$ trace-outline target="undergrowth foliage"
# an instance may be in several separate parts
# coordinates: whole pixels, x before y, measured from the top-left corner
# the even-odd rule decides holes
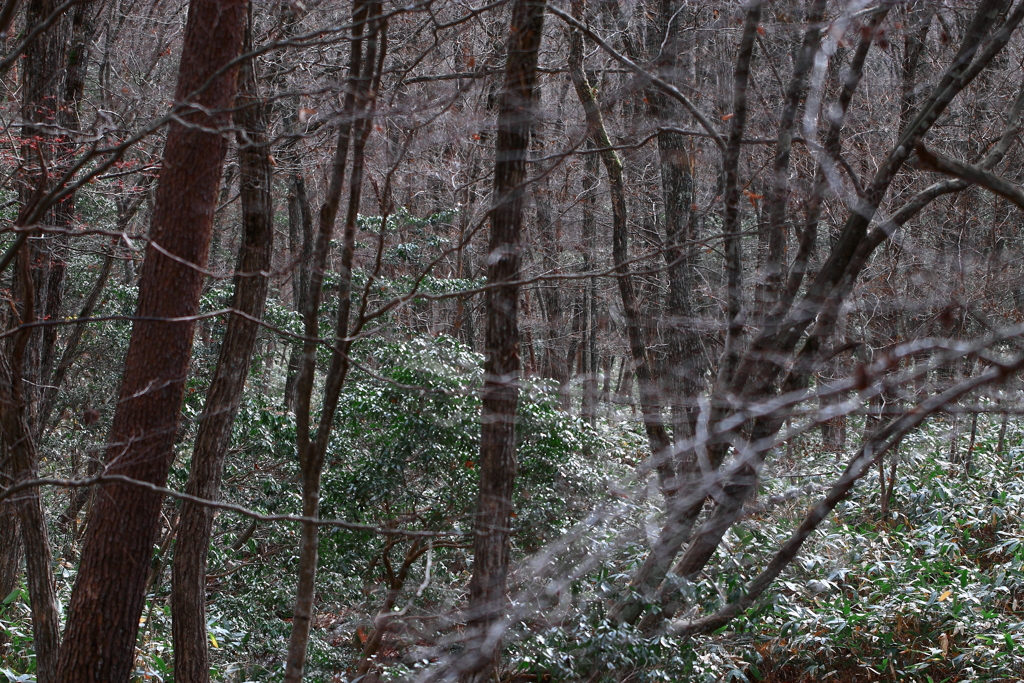
[[[655,490],[628,486],[644,441],[630,416],[612,412],[594,427],[560,410],[556,387],[528,382],[520,404],[511,630],[502,669],[525,680],[660,681],[784,681],[839,680],[1004,681],[1024,676],[1024,432],[1010,419],[1002,454],[996,451],[999,417],[980,416],[969,477],[965,471],[965,442],[952,446],[952,417],[938,417],[905,438],[899,448],[888,514],[882,517],[878,480],[867,476],[805,547],[769,596],[717,634],[688,639],[613,624],[608,618],[609,601],[644,556],[658,527],[661,505]],[[354,355],[360,365],[345,391],[329,452],[321,515],[386,528],[436,534],[418,538],[336,529],[323,533],[318,611],[309,653],[313,680],[339,680],[337,672],[353,672],[382,607],[395,617],[379,649],[370,654],[386,679],[408,679],[452,646],[437,637],[457,624],[472,566],[470,538],[477,472],[481,357],[456,340],[442,335],[395,342],[360,341]],[[215,681],[278,680],[282,642],[287,638],[296,559],[294,524],[263,524],[222,512],[218,517],[208,576],[209,632]],[[821,490],[839,475],[843,467],[815,436],[806,433],[779,449],[763,472],[759,494],[697,582],[675,581],[675,589],[695,608],[712,611],[733,599],[785,539]],[[264,514],[298,514],[301,505],[295,492],[294,419],[253,386],[234,427],[233,456],[225,474],[224,499]],[[173,681],[168,584],[162,575],[172,546],[157,549],[138,653],[137,680]],[[12,643],[0,670],[11,681],[35,680],[27,591],[21,586],[2,600],[0,622]],[[74,582],[74,564],[61,556],[55,569],[65,598]],[[172,473],[172,485],[182,486],[189,465],[184,457]],[[561,543],[556,560],[540,571],[537,559]],[[172,520],[177,505],[169,502],[165,511]]]

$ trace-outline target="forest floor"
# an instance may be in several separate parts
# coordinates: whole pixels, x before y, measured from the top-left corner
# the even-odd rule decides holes
[[[525,620],[511,632],[504,665],[504,681],[761,681],[772,683],[899,681],[1024,681],[1024,430],[1011,418],[999,453],[1000,417],[981,416],[970,448],[970,415],[954,431],[951,418],[938,420],[904,440],[893,465],[863,481],[849,500],[840,505],[760,604],[716,634],[686,642],[611,626],[605,618],[608,601],[646,549],[644,539],[604,556],[591,573],[574,584],[567,603],[541,619]],[[780,450],[764,469],[762,489],[748,516],[729,533],[714,563],[690,589],[693,603],[712,610],[758,572],[844,465],[814,434]],[[223,591],[211,584],[218,612],[209,622],[217,680],[238,682],[273,680],[275,639],[288,633],[286,610],[257,632],[245,632],[243,616],[228,618],[232,599],[258,618],[256,600],[235,588]],[[313,671],[332,672],[309,680],[347,681],[366,637],[373,601],[367,598],[365,604],[322,610],[315,624]],[[2,601],[0,624],[11,644],[0,660],[0,681],[33,682],[27,599],[23,587]],[[147,613],[139,650],[138,681],[173,681],[168,609],[158,594]],[[431,640],[388,637],[377,659],[382,680],[407,676],[419,667],[409,652],[428,651]],[[62,561],[55,571],[66,596],[74,577],[72,564]],[[655,520],[658,501],[652,498],[635,508]],[[882,511],[881,478],[892,491],[887,510]],[[264,675],[256,676],[249,660],[260,660]],[[249,587],[252,592],[270,593],[265,583]],[[234,576],[259,569],[242,564]]]

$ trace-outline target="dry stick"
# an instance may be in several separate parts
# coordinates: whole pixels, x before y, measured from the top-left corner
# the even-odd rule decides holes
[[[308,411],[312,376],[311,358],[308,366],[305,358],[300,384],[300,406],[304,406],[306,426],[305,447],[301,451],[303,515],[310,518],[318,518],[321,475],[340,393],[350,367],[348,356],[352,284],[352,268],[355,246],[356,223],[362,191],[366,142],[372,129],[372,120],[376,99],[375,87],[386,50],[386,23],[380,19],[381,3],[354,6],[354,12],[364,12],[367,19],[366,53],[353,41],[353,66],[359,67],[350,74],[353,98],[353,157],[349,191],[349,201],[342,243],[341,266],[339,270],[338,307],[335,336],[336,344],[325,381],[320,418],[315,438],[310,442],[308,430]],[[318,552],[318,524],[304,524],[300,534],[299,575],[285,674],[285,683],[298,683],[302,678],[312,619]],[[316,312],[307,308],[307,323],[316,322]],[[322,280],[315,286],[322,287]]]
[[[1024,191],[1021,187],[1002,178],[983,168],[961,162],[941,154],[929,151],[923,144],[919,144],[915,150],[924,168],[941,172],[961,179],[969,183],[978,185],[994,193],[1007,199],[1020,208],[1024,209]]]
[[[50,385],[46,392],[38,422],[37,429],[40,435],[44,431],[57,401],[60,386],[76,357],[78,348],[89,318],[98,304],[110,273],[113,262],[113,254],[107,254],[95,283],[80,311],[74,328],[65,345],[60,359],[48,383]],[[142,193],[125,206],[120,206],[117,231],[123,234],[145,199],[146,194]],[[112,250],[119,238],[114,236],[110,249]],[[149,186],[149,181],[145,179],[145,184]]]
[[[338,519],[311,518],[298,515],[265,515],[239,505],[213,500],[204,499],[149,482],[117,474],[104,473],[92,477],[73,479],[66,479],[43,477],[18,482],[0,490],[0,502],[10,499],[16,501],[16,494],[41,486],[51,486],[67,488],[78,488],[117,483],[138,488],[179,500],[192,502],[212,509],[232,512],[259,522],[269,523],[284,522],[306,524],[379,534],[387,536],[424,537],[459,536],[464,533],[454,530],[447,532],[419,531],[381,527]]]
[[[707,617],[691,621],[673,622],[668,629],[675,635],[688,636],[711,632],[725,625],[738,614],[752,606],[754,602],[771,584],[781,571],[795,559],[802,545],[840,501],[847,499],[859,479],[909,432],[919,426],[925,419],[945,405],[984,385],[1004,379],[1024,368],[1024,356],[1012,363],[992,368],[977,377],[969,379],[922,403],[908,411],[874,435],[850,461],[844,473],[833,485],[826,496],[817,504],[761,573],[750,582],[741,598]]]

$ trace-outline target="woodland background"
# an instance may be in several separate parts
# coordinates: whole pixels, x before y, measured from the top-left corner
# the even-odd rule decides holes
[[[360,0],[5,0],[0,12],[0,672],[11,681],[334,681],[1019,680],[1024,674],[1024,449],[1018,374],[1024,363],[1024,196],[1019,135],[1024,107],[1024,2],[993,0],[558,1]]]

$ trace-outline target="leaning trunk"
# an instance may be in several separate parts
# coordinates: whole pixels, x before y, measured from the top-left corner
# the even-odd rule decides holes
[[[151,236],[140,282],[137,311],[126,361],[122,387],[106,454],[107,472],[163,486],[167,481],[191,353],[193,333],[227,143],[220,131],[229,123],[228,111],[235,98],[237,67],[228,66],[241,49],[246,17],[245,0],[191,0],[179,72],[176,101],[194,103],[169,128],[152,221]],[[70,605],[58,672],[58,680],[122,683],[130,678],[152,547],[157,533],[161,495],[126,483],[102,487],[92,509],[79,572]]]

